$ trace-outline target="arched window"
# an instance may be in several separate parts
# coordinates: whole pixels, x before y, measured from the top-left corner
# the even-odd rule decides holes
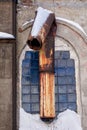
[[[75,73],[75,66],[74,59],[70,59],[70,52],[68,51],[57,51],[59,50],[55,51],[55,106],[56,114],[63,111],[67,109],[70,109],[75,111],[77,110],[76,101],[76,90]],[[39,113],[40,111],[40,107],[39,109],[40,103],[40,93],[39,76],[39,54],[38,52],[30,51],[26,51],[24,60],[22,62],[22,83],[21,81],[22,89],[22,94],[21,98],[22,102],[22,106],[23,108],[26,112],[34,114],[35,113]]]

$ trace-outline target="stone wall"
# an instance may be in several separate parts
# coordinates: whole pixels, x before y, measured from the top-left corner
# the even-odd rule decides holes
[[[16,89],[13,86],[15,82],[15,77],[13,82],[13,74],[12,76],[13,72],[15,75],[14,71],[16,70],[13,70],[13,64],[12,60],[14,60],[13,54],[14,55],[12,52],[14,52],[13,49],[13,45],[14,45],[13,43],[14,41],[10,39],[11,40],[8,40],[0,39],[0,130],[12,130],[14,120],[13,122],[13,115],[14,117],[13,110],[14,108],[15,110],[15,106],[13,109],[13,104],[15,104],[13,100],[13,96],[15,92],[15,91],[12,90]],[[15,98],[14,99],[15,101]]]
[[[20,77],[19,73],[20,73],[19,67],[20,59],[21,54],[26,44],[26,40],[27,40],[29,34],[30,28],[21,33],[18,32],[18,28],[21,26],[28,20],[28,21],[34,18],[35,14],[35,10],[40,6],[51,10],[55,13],[56,17],[59,17],[74,21],[80,24],[86,33],[87,35],[87,0],[66,0],[68,1],[62,0],[54,0],[56,1],[50,0],[33,0],[29,2],[27,7],[26,0],[21,1],[21,0],[20,1],[17,7],[17,68],[18,77],[17,84],[17,105],[18,109],[20,106]],[[68,45],[72,46],[78,58],[78,62],[79,62],[78,66],[76,69],[78,73],[78,86],[79,88],[77,92],[79,101],[78,102],[78,106],[79,110],[78,111],[82,118],[82,120],[83,130],[87,130],[87,122],[86,124],[87,118],[87,91],[86,93],[87,85],[87,79],[86,75],[87,71],[87,43],[86,39],[87,39],[86,35],[81,32],[77,31],[78,29],[74,27],[72,29],[72,26],[67,23],[59,21],[58,24],[58,29],[57,34],[58,34],[57,38],[61,38],[62,36],[62,40],[66,41]],[[10,113],[12,110],[11,106],[12,104],[12,94],[11,96],[12,88],[12,82],[11,71],[12,59],[7,60],[9,59],[7,58],[12,58],[5,54],[6,63],[4,63],[4,59],[3,61],[1,56],[0,59],[0,97],[0,112],[1,110],[0,117],[0,130],[10,130],[12,127],[11,123],[12,117],[12,113]],[[12,33],[12,2],[6,2],[6,0],[3,1],[5,2],[0,1],[0,31],[11,33]],[[17,116],[17,118],[18,126],[19,124],[19,117]],[[17,115],[20,113],[19,112],[19,108],[18,110],[17,108],[18,111]],[[3,53],[0,49],[0,53],[3,54]],[[3,94],[4,92],[5,96],[3,98]],[[26,4],[24,4],[20,2],[24,2]],[[5,48],[7,44],[4,44]],[[0,48],[2,48],[1,45]]]
[[[12,14],[12,4],[11,0],[9,1],[5,0],[5,1],[0,0],[0,31],[3,32],[11,33],[12,35],[12,22],[13,24],[12,17],[13,17]]]

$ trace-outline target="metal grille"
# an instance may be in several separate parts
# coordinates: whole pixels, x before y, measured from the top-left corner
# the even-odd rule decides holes
[[[56,109],[56,113],[58,113],[63,111],[67,109],[70,109],[76,111],[76,89],[75,74],[75,64],[73,59],[70,59],[70,55],[69,51],[56,51],[55,54],[55,97],[56,101],[55,99],[56,103],[55,101]]]
[[[75,64],[73,59],[70,59],[70,55],[69,51],[55,51],[55,104],[56,114],[65,110],[68,108],[69,109],[76,111],[77,107],[76,106],[76,90],[75,73]],[[22,106],[26,112],[34,114],[35,113],[39,113],[40,111],[39,104],[40,106],[40,94],[39,77],[39,53],[37,52],[30,51],[26,51],[24,60],[22,62],[22,100]]]
[[[39,60],[38,52],[27,51],[25,55],[25,57],[22,63],[22,106],[26,112],[33,113],[39,113],[39,101],[40,103],[39,94],[40,90],[38,89],[40,89],[39,84],[39,62],[38,58]]]

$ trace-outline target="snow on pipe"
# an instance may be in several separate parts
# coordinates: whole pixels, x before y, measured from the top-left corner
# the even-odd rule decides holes
[[[40,50],[42,48],[42,44],[44,43],[46,38],[50,31],[50,29],[51,29],[53,33],[52,25],[54,28],[54,35],[56,31],[56,29],[55,14],[51,11],[44,9],[41,7],[40,6],[37,10],[36,16],[34,21],[33,26],[31,30],[31,32],[28,38],[27,43],[31,49],[38,50]],[[53,25],[54,23],[54,27]]]

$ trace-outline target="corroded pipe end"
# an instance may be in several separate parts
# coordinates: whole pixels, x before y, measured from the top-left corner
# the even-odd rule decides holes
[[[29,46],[31,49],[36,50],[40,50],[42,48],[42,44],[39,39],[35,38],[33,38],[30,40],[31,39],[27,40],[28,47]]]

